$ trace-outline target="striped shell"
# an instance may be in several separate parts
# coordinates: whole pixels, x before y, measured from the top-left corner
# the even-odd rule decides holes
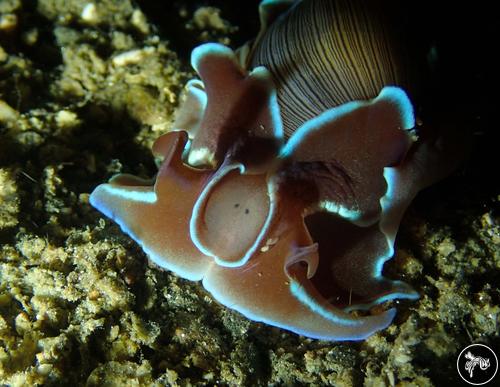
[[[278,100],[282,114],[284,130],[287,138],[306,121],[333,107],[355,100],[365,100],[376,97],[383,86],[394,85],[406,87],[409,82],[402,45],[394,38],[402,35],[392,30],[399,20],[393,16],[396,8],[392,2],[372,0],[368,1],[352,0],[304,0],[295,2],[277,1],[264,2],[261,6],[261,17],[263,13],[263,28],[247,60],[247,66],[251,69],[263,64],[272,73],[278,90]],[[291,9],[276,16],[265,25],[266,18],[272,19],[272,6],[288,4]]]

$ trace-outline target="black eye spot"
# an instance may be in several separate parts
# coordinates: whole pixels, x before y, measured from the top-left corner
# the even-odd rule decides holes
[[[245,209],[245,214],[248,214],[249,213],[249,209]]]
[[[236,208],[240,207],[239,206],[239,203],[237,203],[233,206]]]

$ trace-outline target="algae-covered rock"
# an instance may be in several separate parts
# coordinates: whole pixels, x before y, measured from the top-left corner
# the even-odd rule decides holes
[[[0,168],[0,229],[16,226],[18,224],[19,208],[19,199],[15,180],[12,173],[5,169]]]

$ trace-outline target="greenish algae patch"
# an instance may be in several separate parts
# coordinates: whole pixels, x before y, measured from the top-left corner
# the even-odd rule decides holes
[[[16,184],[11,172],[9,170],[1,168],[0,171],[0,228],[14,227],[18,224],[19,204],[19,197],[18,197]]]
[[[128,172],[149,178],[157,170],[149,149],[155,138],[169,129],[182,87],[191,74],[188,56],[179,58],[170,45],[191,35],[191,47],[208,38],[229,43],[237,29],[226,20],[237,20],[238,8],[229,16],[209,2],[206,7],[164,5],[164,23],[186,21],[174,35],[162,35],[151,21],[147,2],[116,1],[8,0],[0,4],[0,384],[19,386],[31,385],[146,386],[169,385],[310,385],[325,386],[440,385],[456,378],[454,368],[456,352],[472,341],[494,343],[498,335],[499,298],[497,274],[500,267],[500,228],[494,206],[498,206],[498,194],[486,193],[475,201],[465,200],[457,189],[451,201],[434,196],[411,209],[403,224],[395,258],[386,269],[389,276],[401,277],[413,284],[422,296],[417,302],[399,303],[396,321],[387,329],[360,343],[329,343],[307,339],[252,321],[216,303],[199,284],[188,282],[149,264],[141,249],[89,205],[88,192],[116,172]]]

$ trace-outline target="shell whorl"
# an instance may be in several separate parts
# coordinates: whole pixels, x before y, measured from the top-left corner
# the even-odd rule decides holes
[[[366,0],[303,0],[295,3],[289,10],[274,21],[253,48],[249,63],[250,68],[262,65],[271,71],[278,90],[278,101],[281,109],[285,134],[287,138],[304,122],[333,107],[350,101],[374,98],[385,85],[406,86],[407,80],[406,67],[403,63],[400,44],[395,34],[387,30],[391,23],[387,16],[388,1]]]

